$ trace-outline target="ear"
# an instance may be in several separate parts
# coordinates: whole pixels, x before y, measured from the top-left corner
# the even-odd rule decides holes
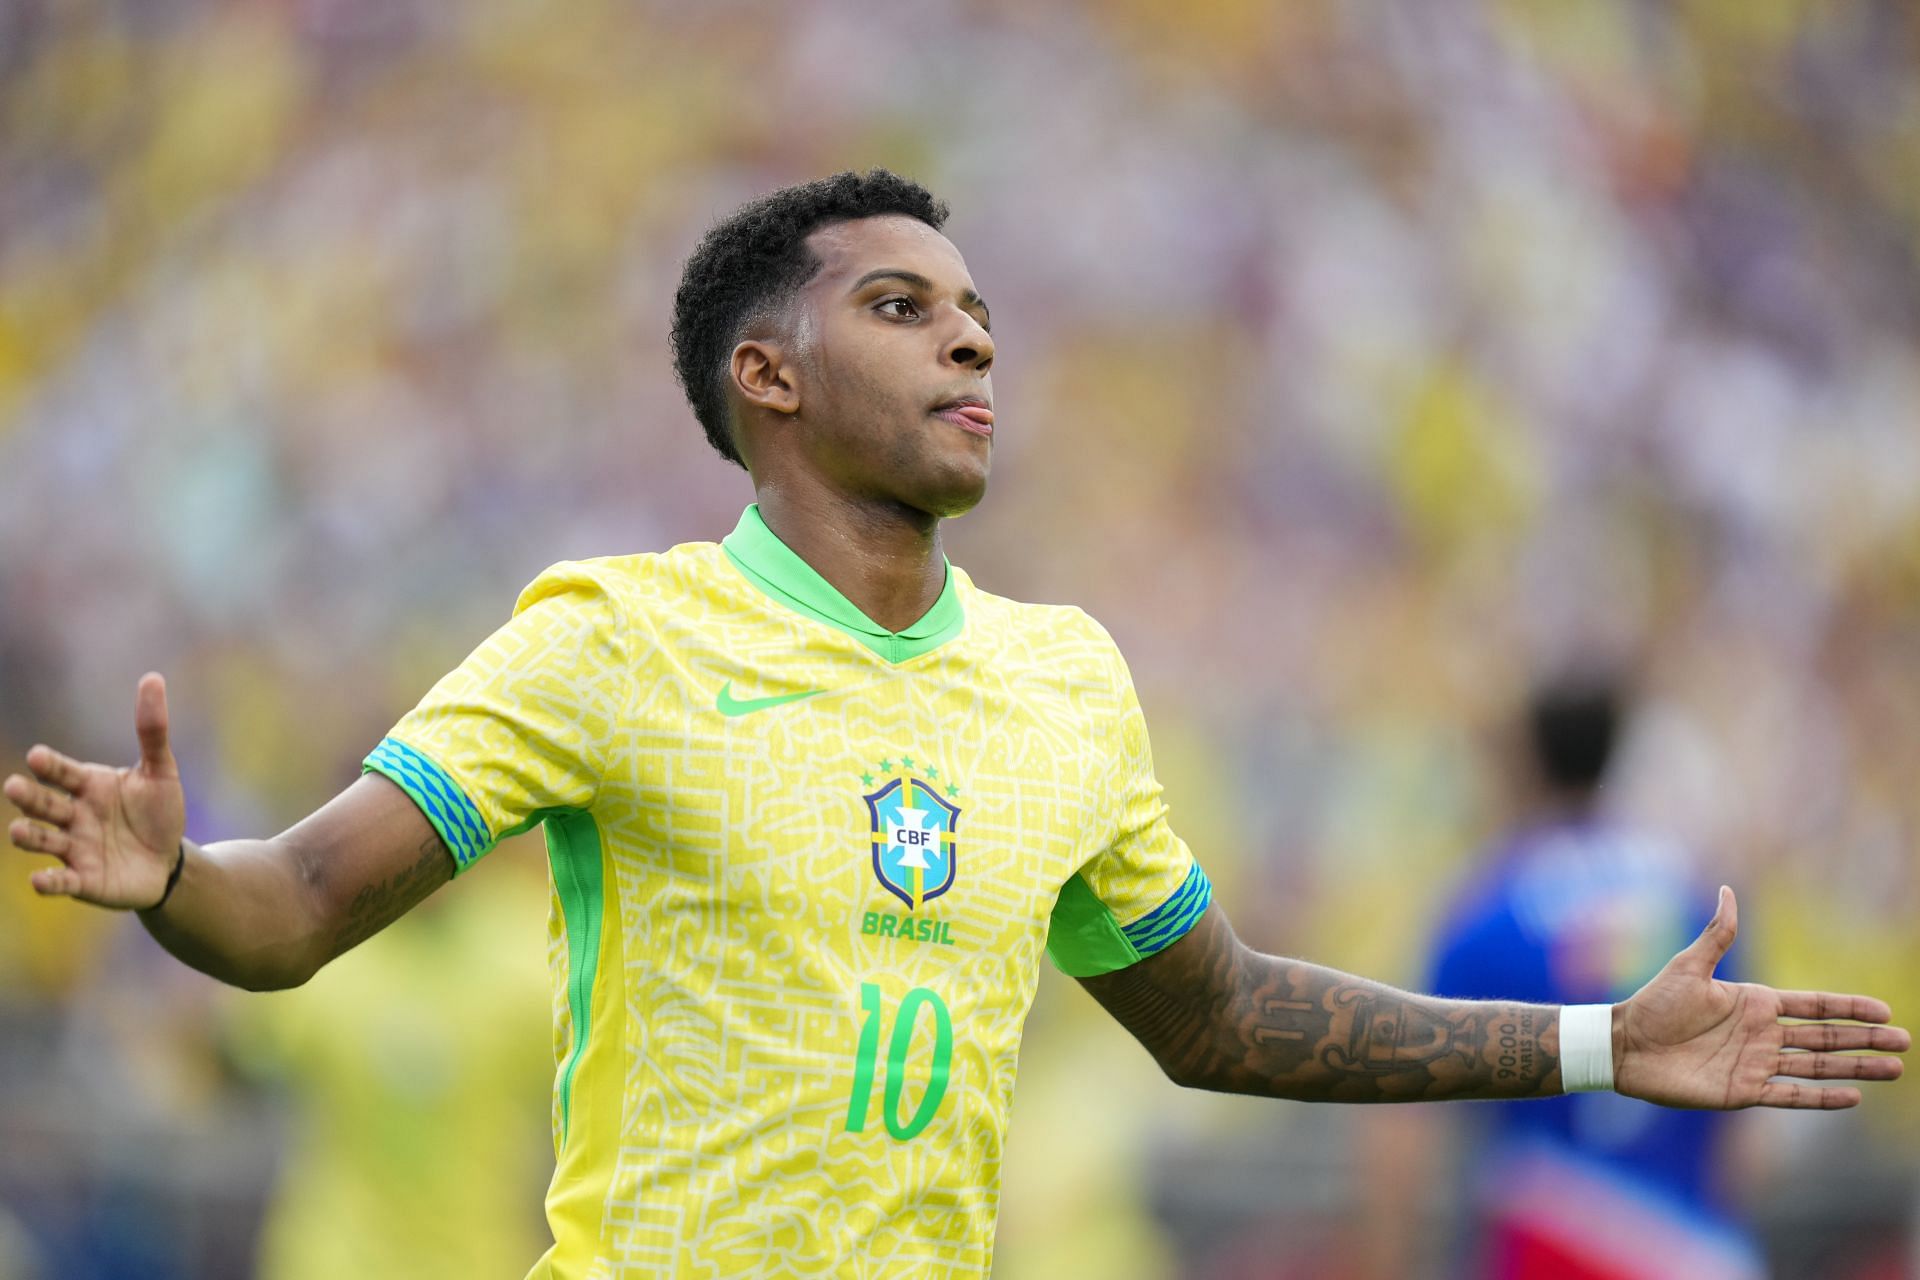
[[[795,372],[778,344],[762,340],[745,340],[736,346],[731,355],[730,372],[734,387],[749,405],[783,414],[795,414],[801,405]]]

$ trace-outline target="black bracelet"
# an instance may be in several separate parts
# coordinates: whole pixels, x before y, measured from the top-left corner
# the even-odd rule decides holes
[[[149,908],[143,910],[147,912],[157,911],[165,905],[179,881],[184,867],[185,857],[184,839],[182,839],[176,861],[168,876],[161,898]]]

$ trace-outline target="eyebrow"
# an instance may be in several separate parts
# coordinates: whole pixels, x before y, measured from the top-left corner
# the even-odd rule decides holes
[[[936,289],[932,281],[923,275],[905,269],[888,267],[870,271],[858,279],[849,289],[849,293],[856,293],[875,282],[884,279],[895,279],[927,293],[934,293]],[[961,306],[966,307],[977,307],[987,319],[990,328],[991,311],[984,299],[973,288],[966,288],[961,295]]]

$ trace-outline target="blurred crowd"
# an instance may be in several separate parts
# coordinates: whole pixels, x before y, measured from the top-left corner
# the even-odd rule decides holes
[[[950,529],[948,553],[990,591],[1083,605],[1115,633],[1139,683],[1176,819],[1250,943],[1410,983],[1438,903],[1504,818],[1501,737],[1532,674],[1575,658],[1624,666],[1644,701],[1609,808],[1688,844],[1739,891],[1747,974],[1778,985],[1864,990],[1920,1007],[1920,11],[1897,0],[1526,4],[1495,0],[748,2],[744,0],[24,0],[0,6],[0,773],[39,740],[94,759],[131,760],[134,680],[165,672],[196,840],[277,832],[347,784],[388,725],[507,614],[518,588],[551,561],[718,538],[751,496],[744,477],[710,452],[672,380],[665,333],[680,262],[710,220],[773,185],[880,163],[920,178],[954,206],[949,230],[996,315],[997,476],[985,505]],[[300,993],[243,997],[174,965],[127,919],[32,898],[20,852],[0,869],[0,1276],[516,1275],[539,1253],[548,1107],[539,850],[517,847]],[[1015,1110],[998,1273],[1010,1277],[1365,1276],[1355,1242],[1379,1145],[1338,1111],[1178,1095],[1085,998],[1051,974],[1035,1011]],[[1849,1114],[1755,1127],[1782,1170],[1752,1191],[1780,1274],[1831,1244],[1825,1275],[1905,1275],[1913,1265],[1920,1103],[1898,1084]],[[326,1252],[399,1197],[413,1236],[365,1227],[362,1257]],[[1437,1188],[1426,1210],[1441,1275],[1449,1199]],[[460,1239],[498,1259],[485,1272],[448,1261]]]

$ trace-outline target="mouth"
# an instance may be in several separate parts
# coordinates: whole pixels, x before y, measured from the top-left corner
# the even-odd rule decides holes
[[[993,436],[994,411],[982,397],[969,396],[946,402],[932,410],[933,415],[975,434],[988,438]]]

